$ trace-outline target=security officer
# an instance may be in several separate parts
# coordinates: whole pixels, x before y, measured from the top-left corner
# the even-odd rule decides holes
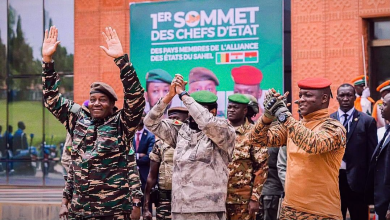
[[[381,99],[376,102],[373,108],[372,117],[374,117],[377,123],[377,127],[378,129],[386,125],[385,119],[384,119],[380,113],[380,106],[383,105],[383,100],[385,96],[389,93],[390,93],[390,80],[388,80],[384,82],[375,89],[379,92],[380,92],[381,98]]]
[[[229,171],[228,190],[228,194],[226,202],[227,212],[228,219],[235,220],[243,219],[244,220],[254,219],[255,213],[259,212],[259,202],[263,186],[264,183],[267,177],[268,167],[267,161],[268,155],[266,147],[255,147],[251,145],[238,145],[244,140],[245,134],[249,132],[253,127],[254,125],[248,122],[246,118],[248,105],[250,101],[244,94],[233,94],[228,97],[227,118],[236,131],[235,149],[234,147],[232,162],[229,163],[228,167]]]
[[[259,108],[258,101],[253,95],[247,94],[243,94],[250,100],[248,104],[246,117],[248,121],[252,124],[254,124],[254,121],[257,116],[259,112]]]
[[[370,91],[368,87],[366,87],[366,80],[364,75],[360,75],[362,76],[357,77],[352,80],[352,82],[355,88],[356,94],[356,99],[354,105],[355,109],[357,110],[365,113],[371,115],[372,109],[371,110],[372,104],[376,102],[370,97]],[[367,83],[369,79],[367,75]]]
[[[134,151],[130,143],[144,110],[145,102],[143,90],[133,67],[124,53],[115,29],[107,28],[103,34],[109,48],[101,47],[108,56],[114,58],[115,64],[120,68],[120,77],[123,84],[124,98],[123,110],[115,107],[117,97],[112,87],[102,82],[91,83],[89,111],[85,111],[85,106],[81,107],[71,100],[65,98],[58,92],[59,78],[58,73],[55,72],[52,57],[60,41],[57,41],[58,31],[56,27],[52,26],[49,33],[46,29],[42,48],[43,74],[42,72],[44,105],[66,128],[71,135],[73,140],[71,154],[72,159],[64,189],[60,213],[60,217],[67,217],[69,212],[69,219],[85,219],[90,218],[103,219],[129,219],[130,212],[132,219],[140,219],[140,200],[141,194],[139,177],[134,156]]]
[[[226,206],[225,206],[227,191],[228,173],[227,166],[231,158],[234,146],[235,137],[235,133],[234,129],[226,119],[222,118],[216,117],[217,109],[217,96],[211,92],[207,91],[200,91],[191,93],[191,97],[184,89],[186,83],[181,75],[176,74],[170,88],[170,92],[154,106],[145,118],[144,122],[146,127],[167,144],[175,147],[174,162],[174,169],[172,179],[172,219],[226,219]],[[187,124],[167,119],[161,119],[162,115],[168,104],[177,93],[187,108],[190,116]]]
[[[158,139],[155,144],[152,151],[149,156],[150,160],[150,168],[145,191],[145,208],[152,202],[150,198],[150,193],[152,188],[156,183],[158,177],[158,198],[156,211],[156,215],[157,219],[171,219],[171,197],[172,183],[173,161],[174,148],[164,143],[162,140]],[[172,120],[176,120],[181,122],[185,122],[188,118],[188,110],[183,107],[173,107],[168,110],[168,118]],[[152,215],[149,210],[145,209],[143,210],[148,210],[143,213],[144,219],[152,219]]]

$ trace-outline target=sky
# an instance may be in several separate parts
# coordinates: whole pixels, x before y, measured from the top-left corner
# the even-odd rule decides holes
[[[41,59],[41,49],[43,37],[43,0],[9,0],[9,5],[14,8],[17,14],[21,16],[22,24],[22,29],[27,42],[33,49],[33,54],[35,59]],[[49,18],[52,18],[53,23],[59,30],[59,40],[61,41],[61,45],[67,49],[68,53],[74,53],[74,0],[45,0],[46,20],[46,25],[48,25]],[[7,26],[7,1],[2,0],[0,3],[0,28],[2,41],[5,43]],[[14,28],[16,30],[16,24]]]

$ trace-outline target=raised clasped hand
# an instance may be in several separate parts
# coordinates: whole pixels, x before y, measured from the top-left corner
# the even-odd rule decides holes
[[[115,29],[113,29],[110,27],[106,27],[104,32],[102,32],[102,34],[107,44],[108,50],[106,47],[102,46],[99,47],[107,54],[107,55],[111,57],[116,58],[120,57],[124,55],[123,49],[120,41]]]
[[[44,41],[43,40],[42,51],[42,57],[44,62],[50,62],[52,59],[52,57],[56,50],[57,46],[57,45],[61,42],[57,40],[58,36],[58,30],[55,26],[51,26],[49,31],[47,30],[45,30]]]
[[[184,81],[184,79],[182,75],[180,74],[176,74],[174,79],[173,81],[175,85],[175,90],[176,94],[179,94],[183,92],[184,90],[185,92],[185,87],[187,83],[187,81]]]

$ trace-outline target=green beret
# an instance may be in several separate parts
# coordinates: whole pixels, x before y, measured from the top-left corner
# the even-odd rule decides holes
[[[249,107],[255,112],[253,113],[257,113],[255,114],[259,113],[259,109],[258,100],[252,95],[248,94],[244,94],[250,101],[249,100],[248,107]]]
[[[170,84],[172,82],[173,78],[167,71],[160,69],[152,69],[154,70],[150,70],[146,75],[146,82],[162,82]]]
[[[209,80],[214,81],[216,86],[220,85],[219,84],[219,81],[215,74],[210,70],[206,68],[202,67],[195,67],[190,71],[189,78],[189,82],[190,84],[194,82]]]
[[[246,96],[242,94],[237,93],[229,96],[228,95],[228,100],[231,102],[242,104],[248,104],[250,101]]]
[[[109,99],[114,100],[112,101],[117,101],[117,96],[113,88],[107,84],[103,82],[95,82],[91,84],[90,94],[99,93],[105,94],[105,95],[109,97]]]
[[[190,95],[197,103],[202,104],[212,104],[217,102],[218,98],[215,94],[209,91],[203,90],[201,91],[194,92]]]

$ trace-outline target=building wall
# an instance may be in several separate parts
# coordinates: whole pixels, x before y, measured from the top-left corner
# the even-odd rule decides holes
[[[292,100],[297,100],[298,94],[297,81],[304,78],[317,76],[328,78],[333,81],[332,88],[333,94],[336,94],[336,89],[341,83],[348,82],[356,76],[363,74],[362,51],[361,37],[363,33],[368,33],[364,19],[369,18],[390,16],[390,0],[293,0],[291,5],[292,43]],[[89,97],[89,85],[95,81],[107,81],[115,88],[119,98],[118,107],[122,107],[123,94],[117,68],[110,58],[105,55],[97,45],[105,45],[101,33],[107,25],[116,29],[126,52],[129,52],[129,6],[130,0],[101,0],[97,1],[79,0],[75,2],[75,32],[74,97],[76,102],[81,103]],[[331,102],[331,111],[337,110],[337,102],[334,98]],[[143,2],[143,0],[136,0],[130,2]],[[364,34],[366,44],[368,35]],[[297,110],[295,105],[292,112]],[[366,61],[368,65],[368,55]]]
[[[336,95],[336,89],[341,83],[349,82],[355,77],[363,74],[362,37],[363,33],[367,50],[367,25],[364,19],[371,18],[390,16],[390,0],[292,0],[291,13],[292,35],[292,100],[298,99],[298,94],[299,90],[296,85],[299,80],[309,77],[324,77],[330,79],[333,83],[331,87],[334,95]],[[331,102],[331,112],[335,111],[339,105],[334,98]],[[368,71],[368,54],[366,50],[366,67]],[[295,105],[293,111],[296,114],[297,109]]]

